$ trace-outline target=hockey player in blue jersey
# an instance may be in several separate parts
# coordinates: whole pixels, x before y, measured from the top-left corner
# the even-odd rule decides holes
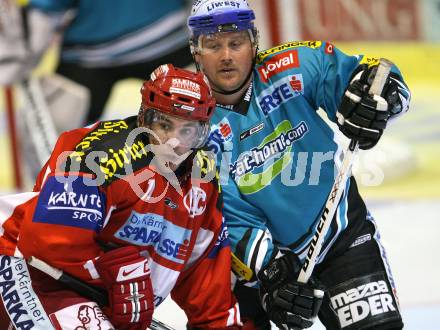
[[[401,329],[403,325],[395,292],[395,285],[375,222],[359,194],[354,176],[348,180],[310,281],[306,284],[297,282],[298,274],[339,167],[343,148],[336,140],[334,132],[317,112],[320,107],[348,138],[357,140],[361,149],[369,149],[375,146],[389,122],[408,110],[410,93],[398,69],[393,67],[381,95],[368,95],[372,74],[379,63],[377,59],[364,56],[348,56],[326,41],[289,42],[258,53],[258,34],[253,22],[255,15],[245,0],[223,1],[203,0],[194,2],[188,23],[191,34],[190,44],[197,67],[206,74],[218,104],[212,121],[213,125],[209,143],[210,148],[217,153],[221,169],[225,207],[224,211],[233,247],[233,269],[238,279],[235,289],[243,318],[251,319],[257,328],[270,329],[269,319],[282,329],[310,328],[317,314],[327,329]],[[378,103],[385,104],[385,111],[379,111]]]

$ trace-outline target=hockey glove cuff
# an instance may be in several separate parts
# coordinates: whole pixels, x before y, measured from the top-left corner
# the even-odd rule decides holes
[[[371,70],[366,68],[356,74],[347,89],[343,97],[338,111],[336,115],[339,128],[344,135],[351,139],[358,140],[360,149],[370,149],[376,145],[383,133],[390,115],[388,102],[385,98],[379,95],[369,95],[370,84],[368,80]]]
[[[148,259],[140,254],[140,250],[134,246],[126,246],[106,253],[96,261],[96,268],[104,284],[108,291],[110,305],[109,318],[115,327],[122,329],[145,329],[150,325],[154,309],[153,298],[153,291],[150,276],[150,271],[148,263]]]
[[[267,265],[261,269],[258,275],[260,282],[260,295],[264,309],[266,310],[271,320],[281,329],[301,329],[308,328],[312,326],[320,308],[324,294],[324,288],[312,279],[306,284],[300,283],[296,281],[301,265],[297,256],[290,251],[282,251],[275,249],[271,259]]]

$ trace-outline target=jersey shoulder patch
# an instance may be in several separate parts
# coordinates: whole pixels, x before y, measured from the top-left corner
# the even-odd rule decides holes
[[[359,63],[360,64],[367,64],[369,68],[380,65],[379,64],[379,58],[374,57],[370,56],[366,56],[364,55]]]
[[[133,172],[147,165],[151,157],[147,157],[151,154],[146,149],[147,141],[142,136],[138,135],[130,139],[130,133],[137,127],[135,115],[124,120],[104,121],[100,123],[91,131],[75,146],[75,150],[70,154],[64,167],[67,171],[76,171],[104,176],[104,185],[110,183],[120,177],[131,173],[126,173],[126,166],[130,165]]]
[[[273,54],[287,50],[292,49],[303,47],[305,47],[315,49],[320,48],[322,44],[322,41],[292,41],[274,47],[260,52],[257,55],[256,60],[257,64],[259,64],[264,61],[267,57]]]
[[[216,166],[216,156],[214,152],[207,150],[199,149],[195,155],[194,160],[194,167],[196,167],[199,173],[195,173],[200,175],[200,179],[213,180],[214,185],[218,187],[218,183],[219,177],[218,172]]]

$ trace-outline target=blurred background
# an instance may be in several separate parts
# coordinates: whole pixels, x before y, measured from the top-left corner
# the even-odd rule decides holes
[[[362,191],[382,233],[383,239],[398,287],[398,293],[407,329],[440,329],[440,259],[437,254],[440,249],[440,113],[438,106],[440,91],[440,0],[249,0],[251,7],[255,10],[260,34],[260,49],[265,49],[292,40],[328,40],[345,52],[351,54],[363,54],[391,59],[400,69],[412,92],[412,101],[410,112],[389,126],[384,137],[375,149],[362,153],[355,167],[355,172]],[[0,94],[0,193],[8,193],[32,188],[32,175],[26,176],[23,164],[17,169],[13,161],[13,146],[11,139],[9,120],[6,110],[5,91],[4,87]],[[116,84],[105,107],[103,118],[118,118],[136,114],[140,101],[140,80],[128,79]],[[185,317],[169,300],[158,308],[158,317],[179,329],[184,329]],[[58,46],[54,42],[33,74],[38,76],[53,71],[56,65]],[[18,91],[13,87],[13,95],[16,129],[20,132],[20,120],[24,102]],[[18,138],[24,145],[30,137],[18,134]],[[18,187],[15,174],[18,169],[22,180]],[[318,323],[312,329],[323,329]]]

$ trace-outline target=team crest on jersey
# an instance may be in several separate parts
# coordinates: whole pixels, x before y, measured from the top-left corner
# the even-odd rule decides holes
[[[304,94],[304,87],[303,78],[302,74],[295,74],[284,77],[275,82],[269,87],[264,90],[257,96],[257,100],[260,107],[263,113],[267,116],[272,112],[277,109],[284,103],[294,98]]]
[[[90,329],[113,330],[114,328],[107,317],[95,302],[84,302],[61,309],[50,315],[50,318],[54,324],[59,325],[61,329]]]
[[[230,171],[232,178],[236,181],[240,191],[244,194],[252,194],[259,191],[272,182],[291,161],[292,156],[291,151],[294,143],[303,138],[309,129],[306,122],[302,121],[294,128],[288,120],[283,120],[275,129],[272,133],[265,137],[259,145],[244,153],[230,166]],[[263,169],[258,174],[256,171],[261,168]]]
[[[183,201],[184,205],[188,212],[191,218],[193,218],[202,214],[205,212],[206,206],[207,195],[205,191],[199,187],[193,186],[190,190],[185,196]]]

